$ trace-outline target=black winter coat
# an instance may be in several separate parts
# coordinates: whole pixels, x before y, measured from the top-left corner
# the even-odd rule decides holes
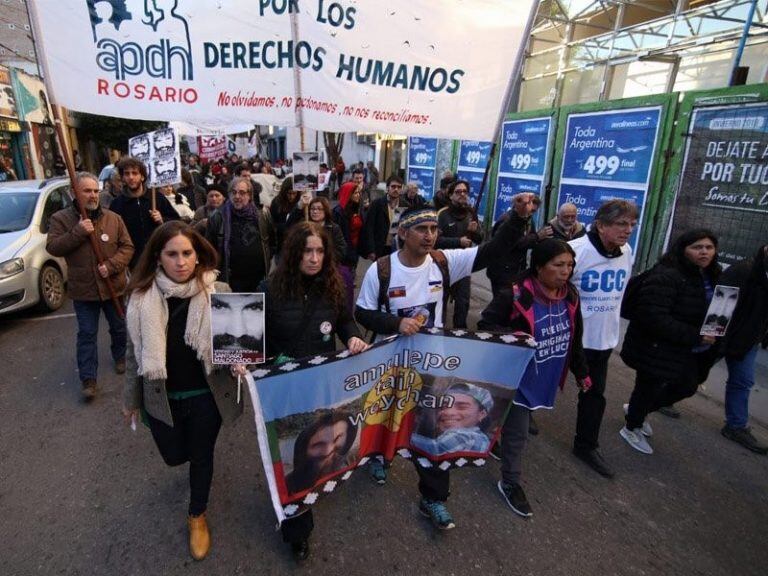
[[[345,303],[340,310],[336,310],[324,290],[325,283],[319,274],[315,279],[304,278],[305,295],[303,299],[286,299],[273,291],[271,279],[264,280],[258,288],[265,293],[265,328],[267,357],[275,357],[281,354],[294,358],[299,358],[321,353],[334,352],[336,345],[335,338],[337,334],[344,344],[352,337],[360,337],[360,333]]]
[[[371,253],[375,253],[376,258],[392,253],[392,248],[387,242],[391,223],[389,214],[388,199],[386,195],[372,202],[365,216],[363,225],[360,235],[360,243],[358,250],[361,257],[365,258]]]
[[[527,251],[535,245],[538,239],[533,222],[531,218],[521,218],[514,210],[510,210],[497,221],[493,228],[494,236],[501,225],[506,219],[515,222],[519,233],[512,248],[501,255],[488,265],[486,276],[493,281],[500,282],[509,282],[526,268]]]
[[[149,213],[151,209],[151,195],[152,191],[148,190],[145,194],[137,198],[122,194],[111,201],[109,209],[117,214],[123,219],[135,249],[134,254],[129,265],[130,269],[136,265],[151,235],[158,226],[151,218]],[[161,214],[163,222],[180,219],[178,214],[163,194],[156,193],[156,208]]]
[[[740,291],[736,308],[722,343],[721,352],[727,356],[741,359],[756,344],[765,339],[768,328],[768,279],[766,267],[766,261],[767,257],[762,246],[754,258],[745,260],[729,267],[722,275],[718,283],[723,285],[739,287]]]
[[[706,315],[708,304],[702,275],[698,267],[691,263],[666,261],[654,267],[644,281],[637,295],[635,312],[626,333],[620,357],[628,366],[666,381],[677,380],[695,367],[693,348],[701,343],[700,330]],[[716,264],[709,269],[711,285],[716,284],[720,268]],[[708,371],[709,366],[703,368]]]

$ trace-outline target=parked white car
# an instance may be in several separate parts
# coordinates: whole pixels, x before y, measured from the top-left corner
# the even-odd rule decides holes
[[[57,211],[71,205],[69,179],[57,178],[49,180],[31,180],[0,183],[0,315],[37,305],[43,310],[52,311],[61,307],[65,300],[65,286],[67,271],[64,259],[51,256],[46,249],[47,230],[51,216]]]

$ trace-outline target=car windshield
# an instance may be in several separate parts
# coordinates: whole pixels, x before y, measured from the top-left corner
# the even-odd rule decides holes
[[[20,192],[16,193],[4,193],[0,194],[0,233],[4,233],[15,232],[27,228],[30,224],[38,197],[38,192]]]

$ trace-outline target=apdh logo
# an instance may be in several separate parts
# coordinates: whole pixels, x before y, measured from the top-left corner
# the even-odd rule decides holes
[[[95,44],[97,51],[96,62],[101,69],[113,75],[116,80],[121,81],[133,76],[147,75],[153,78],[188,81],[193,79],[193,70],[188,22],[178,13],[180,0],[86,0]]]

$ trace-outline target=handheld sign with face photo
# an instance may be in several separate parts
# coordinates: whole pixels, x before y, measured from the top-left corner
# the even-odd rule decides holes
[[[738,300],[739,292],[739,288],[730,286],[716,285],[714,291],[712,299],[710,303],[700,335],[718,337],[725,335],[728,325],[733,315]]]
[[[225,365],[264,363],[265,359],[264,318],[264,293],[216,293],[211,295],[211,329],[213,364]]]
[[[308,152],[294,152],[292,157],[294,189],[299,191],[314,190],[318,189],[319,159],[319,154],[313,150]]]
[[[148,186],[157,187],[181,183],[181,170],[179,136],[177,131],[172,128],[164,128],[158,130],[133,137],[129,139],[129,151],[130,155],[140,160],[146,165],[148,172]]]

